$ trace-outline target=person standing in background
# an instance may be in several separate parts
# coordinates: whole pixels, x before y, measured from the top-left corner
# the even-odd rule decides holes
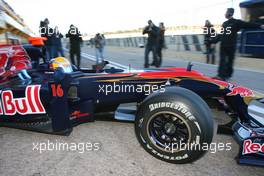
[[[40,21],[39,32],[41,37],[45,38],[45,40],[47,40],[47,37],[46,39],[44,33],[45,35],[45,22],[44,21]],[[45,46],[46,42],[46,41],[43,41],[43,46],[41,50],[43,54],[44,63],[48,60],[47,57],[47,50]]]
[[[162,21],[159,25],[159,32],[160,30],[159,36],[157,50],[157,54],[158,58],[157,56],[158,64],[157,62],[158,67],[160,67],[162,63],[162,49],[165,48],[165,27],[163,22]]]
[[[207,20],[205,21],[204,32],[204,43],[206,50],[205,55],[206,53],[206,63],[209,64],[215,64],[215,43],[214,45],[211,41],[216,37],[216,32],[213,26],[209,20]]]
[[[220,48],[220,61],[218,69],[218,75],[213,78],[224,80],[226,80],[232,77],[233,71],[233,65],[235,57],[236,46],[237,40],[237,32],[242,29],[245,28],[260,28],[264,29],[264,25],[259,24],[255,23],[245,22],[241,20],[235,19],[233,17],[234,13],[234,9],[232,8],[228,8],[225,14],[225,16],[227,20],[222,24],[222,28],[224,31],[222,35],[217,39],[221,41]]]
[[[80,55],[81,51],[81,46],[83,41],[80,33],[78,29],[78,28],[73,25],[70,25],[70,28],[67,34],[66,35],[67,38],[69,38],[70,48],[70,56],[71,62],[74,66],[75,64],[75,55],[77,59],[77,68],[80,69],[81,59]]]
[[[94,38],[92,38],[88,41],[90,42],[90,47],[93,48],[94,44]]]
[[[101,34],[102,40],[102,58],[104,58],[105,47],[106,45],[106,40],[104,34]]]
[[[44,21],[40,23],[40,31],[41,37],[44,37],[48,39],[45,42],[45,50],[46,52],[45,51],[46,57],[46,63],[48,63],[50,59],[54,58],[55,47],[54,46],[54,31],[53,29],[49,27],[49,21],[46,17]]]
[[[148,26],[145,27],[142,33],[144,36],[144,34],[148,34],[147,45],[146,43],[144,58],[145,56],[145,62],[144,67],[147,68],[149,67],[149,54],[151,50],[153,54],[153,61],[151,65],[158,67],[157,53],[157,49],[159,34],[159,28],[156,26],[154,24],[150,19],[148,22]]]
[[[55,34],[54,39],[54,44],[56,49],[55,50],[54,57],[56,57],[60,56],[64,57],[64,51],[63,53],[61,38],[62,40],[63,36],[59,31],[57,25],[54,30]]]
[[[104,44],[104,40],[101,34],[99,33],[97,33],[94,38],[95,50],[96,54],[95,52],[96,56],[96,64],[98,64],[104,62],[103,50]],[[101,61],[98,60],[101,59]]]

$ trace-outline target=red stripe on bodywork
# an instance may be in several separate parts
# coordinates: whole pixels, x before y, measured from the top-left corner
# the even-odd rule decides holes
[[[36,86],[35,88],[34,86],[34,95],[36,104],[39,110],[39,112],[44,112],[44,109],[40,100],[40,86]]]
[[[27,89],[26,96],[27,94],[28,98],[29,105],[31,109],[31,110],[33,113],[37,111],[36,110],[33,104],[31,92],[31,88],[33,87],[29,86]]]

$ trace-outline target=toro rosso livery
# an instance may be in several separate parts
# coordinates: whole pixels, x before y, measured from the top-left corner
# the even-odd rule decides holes
[[[226,112],[232,119],[230,123],[218,126],[218,132],[234,134],[241,147],[238,159],[239,163],[264,165],[264,100],[262,95],[245,87],[207,77],[191,68],[191,64],[186,68],[168,68],[141,70],[125,70],[114,68],[98,70],[78,70],[64,58],[55,58],[48,63],[44,63],[31,66],[34,61],[39,60],[42,54],[38,47],[32,46],[1,46],[0,51],[0,125],[5,126],[54,134],[69,135],[73,127],[79,124],[94,121],[97,114],[113,112],[115,119],[124,120],[130,120],[135,122],[135,131],[137,139],[145,150],[157,158],[172,163],[186,163],[194,161],[201,157],[206,152],[198,146],[203,145],[210,145],[214,131],[213,119],[210,108],[217,108]],[[182,144],[196,146],[183,149],[178,146]]]

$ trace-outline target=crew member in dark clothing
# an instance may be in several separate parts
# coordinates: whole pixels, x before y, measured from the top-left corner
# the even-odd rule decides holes
[[[55,50],[54,57],[56,57],[60,56],[64,57],[64,51],[63,53],[61,38],[62,40],[63,36],[59,31],[57,25],[54,30],[55,33],[53,34],[55,35],[54,38],[54,42]]]
[[[40,65],[40,59],[43,59],[44,64],[45,62],[45,53],[43,53],[44,41],[47,39],[43,37],[29,37],[29,39],[30,45],[23,45],[24,50],[25,49],[31,60],[32,66],[35,69],[39,67]],[[44,65],[46,65],[45,63]]]
[[[210,41],[213,41],[216,36],[216,32],[214,28],[213,27],[213,26],[209,20],[206,20],[204,28],[204,44],[206,48],[206,63],[211,64],[209,63],[214,64],[215,64],[215,44],[214,44]]]
[[[220,62],[218,70],[218,75],[216,78],[224,80],[226,80],[232,77],[233,71],[233,65],[235,57],[236,46],[237,38],[237,32],[242,29],[245,28],[260,28],[264,29],[264,25],[262,25],[255,23],[243,22],[245,21],[235,19],[233,18],[234,10],[233,8],[228,8],[226,13],[225,16],[228,20],[223,23],[222,28],[224,31],[220,37],[221,44],[220,47]]]
[[[49,20],[47,18],[42,22],[40,24],[40,31],[41,37],[45,37],[48,39],[45,42],[45,47],[46,61],[44,62],[48,63],[50,59],[54,58],[55,49],[54,40],[54,30],[48,26],[49,24]]]
[[[80,68],[80,64],[81,60],[80,55],[81,50],[80,48],[82,44],[82,38],[80,32],[79,33],[78,28],[73,25],[71,25],[69,30],[67,34],[66,35],[67,39],[68,37],[70,41],[70,56],[71,62],[74,66],[75,65],[75,61],[74,58],[76,54],[77,60],[77,65],[78,69]]]
[[[158,63],[158,65],[157,63],[158,67],[160,67],[162,63],[162,49],[165,48],[165,27],[163,22],[162,21],[159,25],[159,32],[160,30],[159,34],[158,45],[157,50],[157,54],[158,58],[157,56]]]
[[[150,65],[155,65],[157,68],[159,65],[157,58],[157,49],[159,33],[159,28],[153,24],[153,23],[150,19],[148,22],[148,26],[145,27],[143,31],[143,35],[146,34],[148,34],[147,45],[146,43],[145,54],[145,62],[144,67],[147,68],[149,67],[149,52],[152,51],[153,55],[153,63]]]

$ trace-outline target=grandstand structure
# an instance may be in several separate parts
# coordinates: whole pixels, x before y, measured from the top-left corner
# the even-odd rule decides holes
[[[10,5],[3,0],[0,0],[0,44],[13,44],[26,43],[28,37],[34,35],[33,33],[26,24],[25,24],[23,19],[14,11]]]

